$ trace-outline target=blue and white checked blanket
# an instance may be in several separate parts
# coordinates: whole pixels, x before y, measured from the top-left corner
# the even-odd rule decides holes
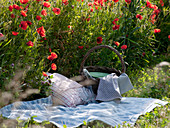
[[[52,123],[61,128],[66,124],[67,128],[77,127],[84,123],[82,122],[84,121],[89,122],[95,120],[100,120],[112,126],[116,126],[120,124],[120,125],[125,121],[131,125],[133,126],[139,116],[151,111],[152,110],[157,106],[164,105],[165,105],[169,102],[162,101],[157,99],[149,98],[141,98],[127,97],[123,97],[120,104],[116,104],[114,101],[98,103],[91,103],[87,105],[80,105],[74,108],[69,107],[57,106],[52,106],[52,102],[51,97],[50,95],[49,97],[31,101],[23,102],[17,102],[6,106],[0,109],[0,114],[6,118],[15,119],[19,116],[21,120],[26,120],[30,118],[32,116],[37,116],[33,119],[38,122],[47,121],[48,121]]]

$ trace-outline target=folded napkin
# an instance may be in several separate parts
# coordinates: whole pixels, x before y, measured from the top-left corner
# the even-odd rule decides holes
[[[97,93],[96,100],[105,101],[110,101],[116,99],[120,99],[123,97],[120,95],[128,91],[133,88],[133,87],[129,78],[127,74],[124,73],[119,76],[118,76],[114,73],[112,73],[108,75],[101,78],[100,79],[99,85]]]

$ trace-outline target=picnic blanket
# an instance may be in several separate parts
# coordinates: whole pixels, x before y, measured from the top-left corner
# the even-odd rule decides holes
[[[150,98],[143,98],[127,97],[123,97],[120,103],[121,104],[118,104],[113,101],[98,103],[92,103],[85,105],[79,105],[75,108],[71,107],[57,106],[52,106],[52,102],[51,97],[50,95],[49,97],[31,101],[23,102],[16,102],[12,104],[6,106],[0,109],[0,114],[6,118],[15,119],[19,117],[20,120],[26,120],[30,118],[32,116],[37,116],[33,119],[38,122],[47,121],[48,121],[52,123],[61,128],[66,124],[67,128],[77,127],[84,123],[82,122],[84,121],[89,122],[95,120],[100,120],[114,127],[120,125],[125,121],[131,125],[133,126],[139,116],[151,111],[152,110],[157,106],[163,105],[167,105],[165,104],[169,103],[161,100]]]

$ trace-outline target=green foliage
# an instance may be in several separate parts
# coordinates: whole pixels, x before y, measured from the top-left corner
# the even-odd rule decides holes
[[[169,114],[170,112],[170,111],[168,107],[168,105],[164,107],[161,107],[163,106],[155,108],[153,112],[149,113],[145,113],[147,114],[145,116],[141,116],[139,120],[137,122],[137,126],[141,125],[139,126],[141,127],[156,127],[154,128],[159,127],[166,127],[170,121],[168,117],[168,112]],[[165,117],[166,115],[167,117]]]
[[[150,97],[160,99],[168,99],[166,98],[170,97],[170,88],[169,71],[169,67],[165,67],[161,68],[157,67],[152,68],[154,69],[149,69],[141,71],[132,71],[129,76],[132,81],[132,83],[135,88],[124,95],[124,96],[131,97],[129,96],[138,97]]]
[[[31,118],[25,121],[21,120],[18,118],[17,119],[17,128],[21,128],[19,127],[26,128],[38,126],[42,127],[51,123],[48,121],[44,121],[41,123],[36,123],[38,122],[34,121],[34,117],[35,117],[37,116],[32,116]]]
[[[167,48],[168,43],[162,44],[165,40],[168,41],[167,37],[162,36],[163,32],[154,34],[154,28],[159,27],[162,31],[161,25],[166,24],[169,6],[162,7],[157,1],[152,5],[157,5],[162,10],[157,17],[155,24],[150,23],[150,17],[153,13],[153,9],[146,7],[141,11],[142,7],[146,5],[146,2],[142,0],[132,0],[131,4],[126,4],[124,0],[120,0],[118,3],[110,2],[110,6],[106,4],[110,1],[104,2],[105,6],[93,6],[93,12],[89,12],[92,7],[88,6],[88,2],[84,1],[83,2],[79,1],[70,0],[66,6],[60,1],[50,1],[51,7],[49,8],[43,7],[42,2],[33,1],[29,1],[28,4],[22,4],[17,0],[13,2],[3,0],[1,3],[1,10],[0,31],[5,37],[4,41],[1,41],[0,46],[0,52],[2,53],[0,57],[1,66],[0,73],[1,71],[0,79],[2,86],[6,80],[14,75],[10,65],[13,63],[18,67],[23,68],[23,70],[29,66],[30,68],[25,77],[24,82],[33,87],[41,89],[42,88],[42,84],[36,81],[41,81],[42,71],[56,72],[51,70],[51,63],[56,63],[58,70],[56,71],[68,77],[77,74],[84,54],[91,48],[97,45],[96,37],[102,37],[103,40],[101,44],[109,45],[115,48],[119,51],[129,67],[134,67],[140,69],[143,67],[147,67],[155,58],[154,52],[157,58],[159,53],[165,52],[165,50],[161,51],[162,48]],[[120,66],[120,62],[118,58],[108,50],[100,50],[92,54],[89,58],[86,65],[98,65],[119,68]],[[8,8],[12,4],[16,4],[25,8],[29,4],[27,15],[27,17],[21,16],[21,9],[19,10],[14,9],[11,13]],[[29,21],[33,23],[26,30],[22,30],[19,26],[21,21]],[[46,36],[46,40],[37,33],[36,29],[42,26],[44,26]],[[58,58],[50,62],[47,58],[50,55],[49,48],[54,52],[58,54]],[[111,22],[116,18],[120,19],[114,23],[121,26],[116,31],[111,28],[115,25]],[[51,9],[54,7],[60,8],[61,12],[59,15],[55,15]],[[35,45],[33,47],[25,45],[28,41],[32,41]],[[47,16],[40,15],[43,9],[47,9]],[[136,18],[136,14],[141,14],[143,18],[142,20]],[[127,45],[127,49],[122,51],[121,47],[123,45]],[[17,36],[12,35],[12,31],[19,32]],[[39,22],[36,18],[39,14],[42,18]],[[121,44],[117,47],[113,41],[117,41]],[[11,18],[11,14],[15,14],[15,18]],[[83,49],[77,47],[82,45]],[[165,26],[163,30],[163,31],[167,30]],[[160,35],[164,40],[162,40],[159,36]]]

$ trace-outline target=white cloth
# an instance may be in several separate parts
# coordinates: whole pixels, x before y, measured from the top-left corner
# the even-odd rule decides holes
[[[100,78],[99,86],[97,92],[96,100],[105,101],[110,101],[116,99],[120,99],[123,97],[120,95],[128,91],[133,88],[133,87],[128,76],[124,73],[119,76],[119,78],[115,73],[111,73],[113,74],[110,74],[104,77]]]
[[[118,78],[118,84],[120,91],[121,95],[122,94],[134,88],[133,87],[133,86],[127,74],[126,73],[122,73]]]

